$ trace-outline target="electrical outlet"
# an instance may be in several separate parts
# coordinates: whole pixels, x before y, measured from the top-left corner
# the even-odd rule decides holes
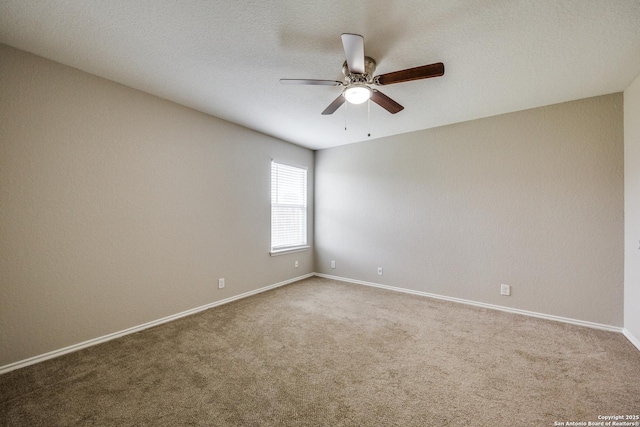
[[[332,269],[335,269],[336,268],[336,264],[335,260],[331,260],[331,263],[330,264]]]
[[[297,259],[294,263],[294,267],[297,268],[299,267],[299,263]]]
[[[501,289],[500,291],[501,295],[508,296],[510,296],[510,285],[505,284],[501,284]]]
[[[225,279],[223,278],[219,278],[218,281],[218,285],[219,289],[223,289],[225,286]]]
[[[383,269],[382,267],[378,267],[377,270],[377,274],[380,276],[384,275],[383,274]]]

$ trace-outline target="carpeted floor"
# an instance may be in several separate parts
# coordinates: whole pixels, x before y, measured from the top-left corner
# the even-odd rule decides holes
[[[598,421],[599,416],[640,414],[640,352],[620,334],[592,329],[319,278],[312,278],[147,330],[0,376],[0,425],[9,426],[103,425],[210,426],[551,426],[561,423]]]

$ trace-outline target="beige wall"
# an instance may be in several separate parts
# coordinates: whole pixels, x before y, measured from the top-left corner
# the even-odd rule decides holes
[[[35,356],[313,272],[313,251],[270,257],[270,158],[310,167],[310,200],[312,204],[314,152],[304,149],[24,52],[0,44],[0,366]],[[309,243],[313,244],[313,207],[311,203]],[[226,277],[226,288],[218,291],[217,278]],[[301,266],[294,268],[296,258]]]
[[[625,168],[625,291],[625,311],[624,324],[626,331],[634,337],[636,345],[640,345],[640,75],[635,80],[624,92],[624,126]]]
[[[316,152],[316,272],[342,277],[618,327],[623,325],[623,94],[613,94],[371,141]],[[499,296],[501,283],[512,285],[512,297]],[[378,277],[376,269],[383,266],[385,275]],[[330,260],[336,260],[336,269],[330,268]]]

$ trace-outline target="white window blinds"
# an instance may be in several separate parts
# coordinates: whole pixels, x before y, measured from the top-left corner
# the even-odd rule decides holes
[[[302,168],[282,164],[272,161],[271,166],[271,248],[272,252],[280,250],[292,249],[306,245],[307,227],[307,170]]]

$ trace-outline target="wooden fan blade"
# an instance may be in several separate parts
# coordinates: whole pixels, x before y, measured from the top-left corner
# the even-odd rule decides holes
[[[392,114],[395,114],[404,109],[404,107],[398,103],[382,93],[376,90],[372,90],[372,94],[370,99]]]
[[[280,79],[280,84],[293,85],[311,85],[334,86],[341,86],[344,84],[339,81],[327,80],[305,79]]]
[[[320,114],[325,115],[329,115],[334,113],[345,101],[345,97],[341,94]]]
[[[341,36],[349,72],[356,74],[365,74],[365,69],[364,40],[363,36],[355,34],[344,33]]]
[[[442,76],[444,73],[444,63],[433,63],[435,64],[426,65],[394,72],[383,74],[376,77],[376,84],[385,85],[434,77]]]

